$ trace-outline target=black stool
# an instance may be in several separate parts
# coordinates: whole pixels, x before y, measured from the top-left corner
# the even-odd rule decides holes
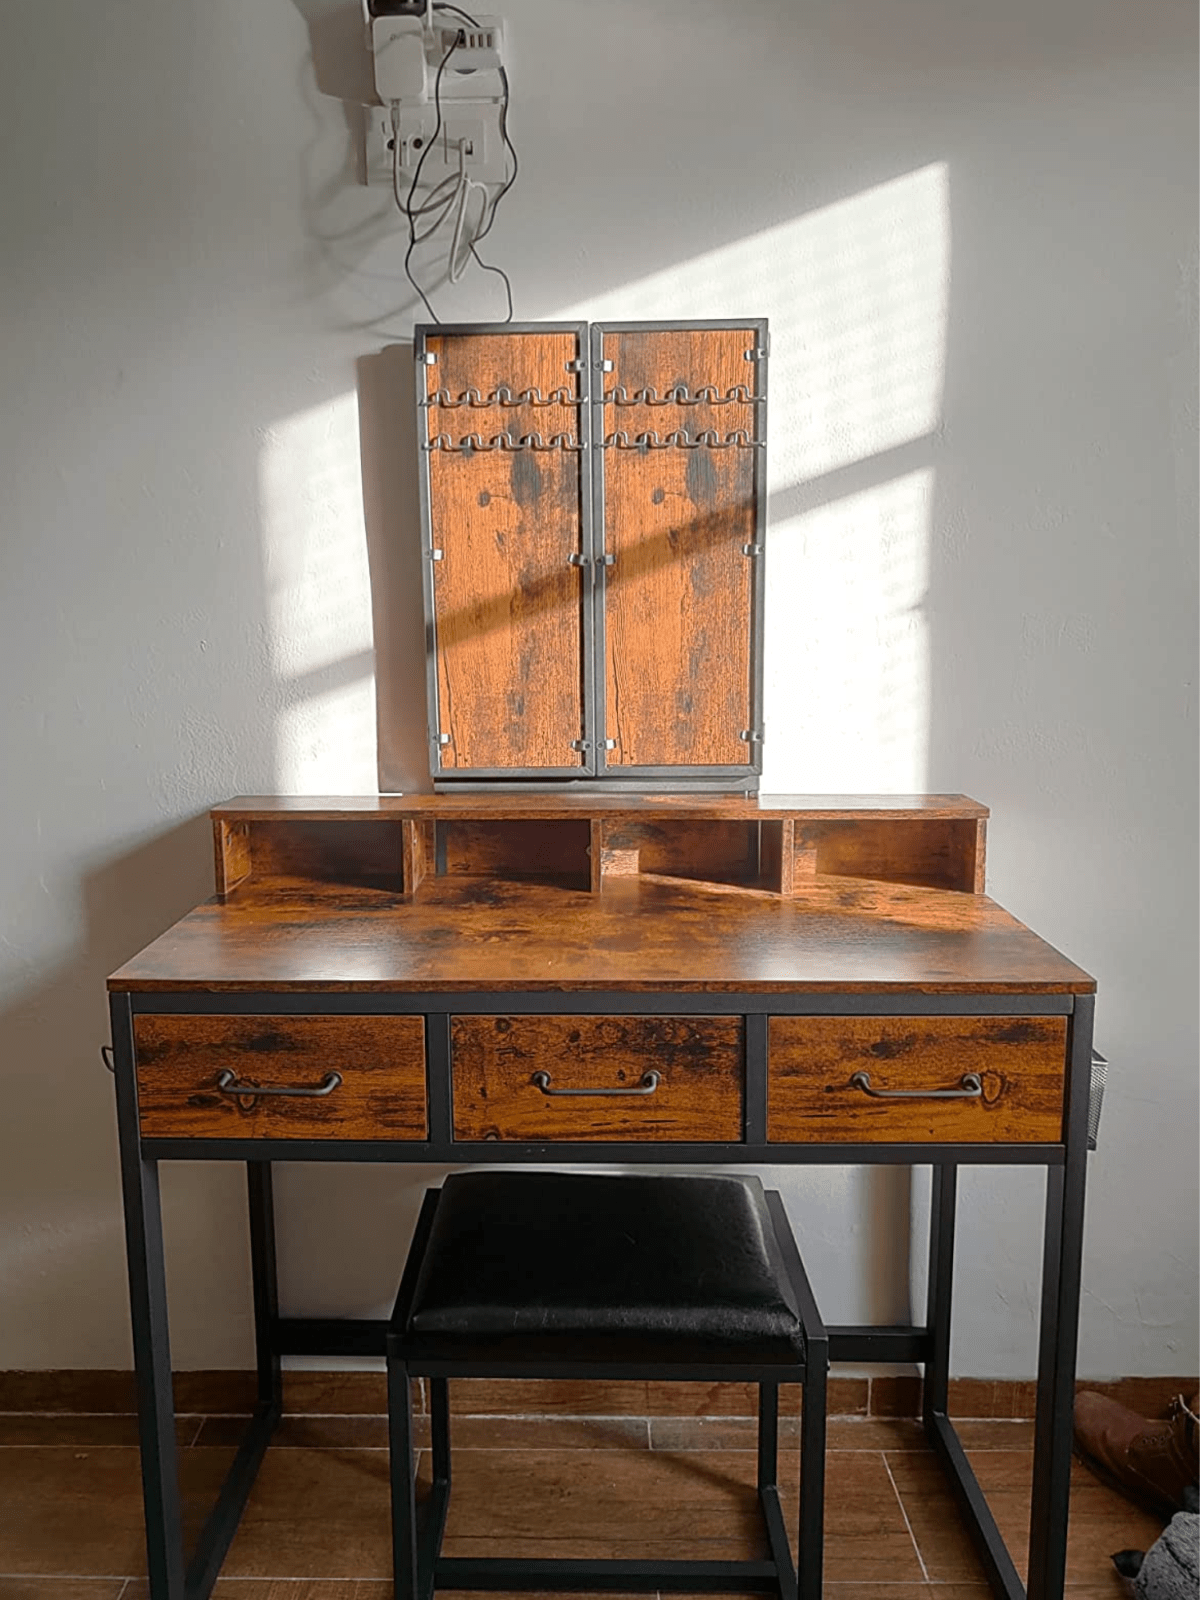
[[[821,1594],[827,1337],[778,1193],[765,1193],[757,1178],[473,1172],[453,1175],[424,1199],[386,1339],[396,1600],[429,1600],[435,1589],[557,1589],[762,1591],[793,1600],[818,1600]],[[758,1493],[771,1557],[764,1560],[566,1560],[440,1557],[451,1486],[448,1378],[469,1376],[498,1378],[655,1379],[759,1384]],[[777,1487],[778,1383],[803,1382],[798,1577],[793,1565]],[[433,1489],[417,1525],[409,1379],[429,1378]]]

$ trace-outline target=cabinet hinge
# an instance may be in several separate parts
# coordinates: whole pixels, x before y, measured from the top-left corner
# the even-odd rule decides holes
[[[437,745],[442,746],[448,745],[452,742],[450,734],[444,733],[439,733],[436,737],[435,741]]]
[[[770,349],[770,337],[769,332],[765,337],[765,341],[763,345],[747,349],[744,353],[744,359],[748,361],[756,361],[768,359]]]
[[[438,364],[438,356],[436,352],[425,351],[416,355],[417,364],[423,364],[427,366],[432,366]]]
[[[583,739],[571,741],[570,747],[573,751],[580,752],[585,752],[591,748],[591,742]]]
[[[612,372],[614,369],[614,364],[611,359],[603,358],[595,363],[595,370],[602,372]]]
[[[603,567],[612,567],[615,563],[615,555],[607,552],[602,552],[596,559]]]
[[[603,747],[607,750],[615,749],[617,746],[617,741],[613,739],[605,739],[603,742]]]
[[[588,367],[588,362],[586,358],[568,360],[565,364],[565,370],[569,372],[577,373],[586,371]]]
[[[740,740],[749,743],[762,743],[764,738],[762,730],[750,729],[741,731],[739,735]]]
[[[586,567],[589,563],[589,558],[581,553],[571,552],[567,557],[568,564],[578,567]]]
[[[755,543],[748,543],[742,545],[742,553],[746,556],[751,558],[759,556],[763,553],[763,545]]]
[[[444,559],[444,553],[442,549],[438,548],[433,548],[426,552],[428,560],[436,562]]]

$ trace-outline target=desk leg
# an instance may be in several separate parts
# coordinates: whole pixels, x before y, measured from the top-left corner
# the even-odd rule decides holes
[[[931,1347],[924,1368],[923,1395],[923,1415],[927,1428],[933,1413],[947,1413],[957,1192],[957,1166],[939,1164],[933,1168],[927,1302],[927,1329]]]
[[[1028,1585],[1029,1600],[1062,1600],[1065,1580],[1076,1358],[1080,1296],[1094,997],[1077,995],[1070,1027],[1069,1064],[1069,1096],[1066,1112],[1066,1164],[1048,1169]]]
[[[948,1394],[958,1170],[953,1163],[933,1167],[927,1319],[929,1350],[925,1365],[923,1391],[923,1423],[932,1448],[942,1464],[969,1533],[974,1542],[993,1594],[1003,1600],[1025,1600],[1025,1590],[948,1414]]]
[[[116,1085],[133,1343],[139,1407],[139,1437],[144,1498],[150,1600],[184,1600],[185,1584],[182,1522],[175,1437],[173,1387],[170,1355],[158,1164],[141,1157],[135,1078],[131,1006],[128,996],[112,995],[110,1009]]]
[[[278,1340],[279,1308],[275,1240],[272,1165],[266,1161],[246,1162],[250,1233],[256,1354],[258,1404],[282,1411],[282,1379]]]

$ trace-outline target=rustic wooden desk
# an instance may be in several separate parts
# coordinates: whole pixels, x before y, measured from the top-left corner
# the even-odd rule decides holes
[[[929,1163],[934,1171],[928,1311],[924,1326],[831,1328],[833,1359],[924,1363],[924,1425],[948,1473],[996,1594],[1014,1600],[1025,1592],[947,1414],[957,1167],[994,1162],[1048,1169],[1028,1600],[1059,1600],[1063,1590],[1095,982],[983,895],[986,809],[961,796],[711,799],[688,797],[458,795],[339,800],[237,800],[213,813],[218,891],[109,979],[141,1434],[151,1600],[201,1600],[212,1587],[280,1411],[283,1354],[382,1354],[384,1323],[280,1317],[277,1305],[271,1174],[275,1160],[470,1162]],[[259,1385],[259,1405],[190,1564],[182,1546],[158,1172],[167,1159],[246,1162]]]

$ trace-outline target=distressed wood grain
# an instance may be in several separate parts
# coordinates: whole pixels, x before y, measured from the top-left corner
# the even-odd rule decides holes
[[[252,882],[260,892],[273,885],[281,892],[289,892],[299,885],[368,886],[400,894],[403,881],[403,835],[399,818],[382,827],[377,822],[350,817],[337,820],[283,820],[255,821],[250,826],[248,845],[251,867],[245,886]]]
[[[427,1135],[424,1024],[422,1017],[287,1015],[228,1016],[172,1014],[135,1017],[135,1044],[140,1125],[143,1137],[248,1138],[422,1139]],[[341,1074],[344,1082],[323,1098],[244,1098],[220,1092],[217,1077],[225,1068],[256,1086],[319,1087],[332,1070]]]
[[[315,821],[366,820],[381,823],[404,816],[499,818],[550,818],[609,813],[624,815],[768,819],[784,817],[835,820],[862,820],[938,818],[983,819],[989,815],[988,807],[962,794],[805,794],[719,795],[599,793],[498,793],[361,795],[321,797],[291,795],[235,797],[212,810],[214,819]]]
[[[605,757],[608,766],[744,766],[753,750],[739,735],[750,728],[752,563],[741,547],[755,541],[755,449],[672,448],[663,450],[598,450],[604,477],[604,549],[615,558],[605,574],[605,651],[606,736],[617,744]],[[758,336],[751,329],[606,332],[603,355],[614,363],[605,385],[632,393],[651,387],[660,396],[682,383],[693,393],[710,383],[723,394],[742,384],[753,389],[756,368],[743,358]],[[698,433],[755,430],[754,405],[608,405],[604,409],[604,433]]]
[[[419,817],[405,819],[402,823],[403,853],[403,887],[406,894],[414,894],[426,876],[436,869],[436,821]]]
[[[1066,1019],[1062,1017],[772,1017],[769,1024],[768,1137],[771,1142],[1000,1143],[1053,1143],[1062,1138],[1066,1053]],[[958,1088],[963,1074],[976,1073],[982,1078],[983,1098],[951,1101],[874,1099],[849,1083],[852,1074],[867,1071],[872,1088],[887,1090],[932,1090]]]
[[[251,823],[244,820],[225,820],[214,816],[212,823],[214,844],[215,884],[217,893],[224,897],[231,893],[250,875],[252,868],[250,844]]]
[[[636,818],[604,820],[602,842],[602,869],[604,876],[626,876],[634,872],[733,886],[757,886],[759,881],[758,825],[750,821],[733,819],[649,821]]]
[[[1091,993],[1096,982],[987,897],[848,879],[817,879],[789,899],[732,894],[720,898],[680,881],[667,886],[635,877],[610,879],[601,895],[551,885],[445,876],[427,879],[413,899],[366,890],[315,885],[310,893],[281,896],[247,883],[225,904],[215,899],[191,912],[109,978],[113,990],[173,989],[422,992],[494,989],[756,992]]]
[[[475,822],[456,819],[442,822],[446,874],[513,879],[541,879],[587,888],[590,883],[590,824],[587,819],[531,820],[518,818]]]
[[[982,823],[975,819],[910,818],[902,820],[861,818],[850,820],[820,820],[795,823],[794,870],[802,876],[817,874],[865,878],[977,893],[983,889]]]
[[[984,893],[986,888],[986,850],[987,820],[983,816],[975,821],[974,873],[973,892],[980,894]]]
[[[777,821],[771,820],[760,823],[760,865],[763,884],[783,895],[793,894],[795,866],[794,823],[792,817]]]
[[[432,538],[443,558],[432,563],[440,730],[451,742],[438,748],[443,770],[579,767],[585,757],[570,746],[583,737],[583,577],[567,558],[582,551],[582,453],[567,450],[537,451],[465,453],[431,450],[428,455]],[[446,389],[455,397],[474,387],[483,397],[506,385],[514,395],[535,387],[544,397],[561,388],[578,393],[578,379],[566,367],[580,353],[574,333],[500,333],[430,337],[428,347],[439,359],[426,369],[427,397]],[[580,407],[564,404],[445,408],[433,404],[423,409],[425,439],[448,433],[456,443],[472,432],[486,441],[501,433],[579,436]]]
[[[744,1075],[743,1023],[736,1017],[550,1016],[458,1016],[452,1021],[452,1064],[455,1138],[464,1140],[633,1139],[738,1141],[742,1138]],[[634,1088],[651,1068],[661,1076],[652,1095],[585,1098],[547,1096],[532,1081],[534,1072],[548,1071],[554,1088]]]

